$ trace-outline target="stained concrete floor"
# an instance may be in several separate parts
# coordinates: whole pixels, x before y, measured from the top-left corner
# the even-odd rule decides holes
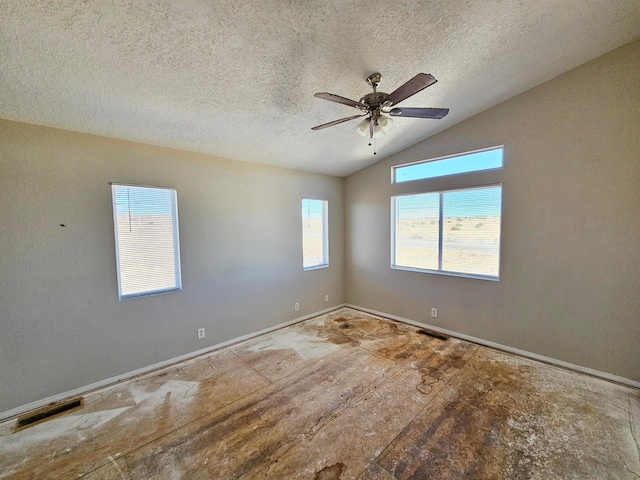
[[[88,394],[82,407],[14,433],[15,420],[0,424],[0,478],[23,479],[255,479],[346,479],[379,480],[406,479],[638,479],[640,475],[640,391],[454,339],[441,340],[418,333],[420,329],[344,308],[261,337]]]

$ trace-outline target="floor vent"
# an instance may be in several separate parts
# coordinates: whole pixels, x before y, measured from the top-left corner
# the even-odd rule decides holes
[[[442,340],[448,340],[450,337],[447,335],[437,332],[431,330],[421,329],[417,331],[417,333],[435,338]]]
[[[54,416],[74,409],[83,405],[83,397],[79,397],[74,399],[63,402],[54,403],[19,417],[16,424],[14,431],[15,432],[42,422]]]

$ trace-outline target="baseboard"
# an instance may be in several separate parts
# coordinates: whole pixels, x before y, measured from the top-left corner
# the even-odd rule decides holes
[[[0,413],[0,422],[16,417],[28,412],[71,397],[81,396],[95,390],[119,383],[126,380],[188,360],[260,336],[326,313],[345,307],[347,304],[339,304],[326,309],[285,322],[248,334],[244,335],[195,351],[119,375],[39,400]]]
[[[586,367],[537,354],[468,335],[449,330],[439,327],[367,308],[346,303],[346,307],[351,308],[419,327],[426,327],[435,331],[495,349],[566,369],[623,385],[640,389],[640,382]]]
[[[419,327],[426,327],[435,331],[495,349],[588,375],[627,386],[640,389],[640,382],[604,372],[541,355],[439,327],[356,305],[344,303],[257,331],[228,340],[211,346],[109,378],[17,407],[0,413],[0,423],[28,412],[71,397],[81,396],[96,390],[185,361],[269,333],[326,313],[345,307],[351,308]]]

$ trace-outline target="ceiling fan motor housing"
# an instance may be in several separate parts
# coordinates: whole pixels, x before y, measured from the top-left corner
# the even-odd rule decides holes
[[[374,90],[374,92],[379,85],[381,80],[381,74],[379,73],[372,73],[366,80],[367,84],[369,84]]]
[[[369,111],[378,110],[382,107],[384,103],[388,98],[389,94],[382,92],[373,92],[366,95],[360,99],[360,103],[367,105]]]

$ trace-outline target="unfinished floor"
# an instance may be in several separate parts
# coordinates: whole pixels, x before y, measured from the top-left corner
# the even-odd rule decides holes
[[[86,395],[83,406],[14,433],[15,420],[0,424],[0,479],[229,479],[233,478],[312,479],[551,479],[637,479],[640,475],[640,391],[571,372],[453,338],[445,340],[430,337],[417,328],[347,308],[343,308],[261,337]]]

